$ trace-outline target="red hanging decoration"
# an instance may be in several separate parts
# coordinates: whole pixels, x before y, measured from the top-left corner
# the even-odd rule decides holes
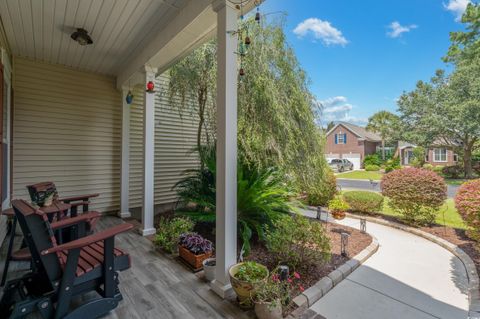
[[[153,93],[154,91],[154,83],[153,81],[149,81],[146,86],[146,91],[149,93]]]

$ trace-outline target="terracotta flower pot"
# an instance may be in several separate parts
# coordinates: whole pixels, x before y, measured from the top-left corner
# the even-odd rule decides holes
[[[279,319],[283,318],[282,315],[282,306],[279,299],[275,302],[255,302],[255,308],[254,306],[255,313],[258,318],[259,319]]]
[[[267,279],[269,274],[268,268],[262,265],[259,266],[264,267],[266,271],[266,275],[263,279],[256,282],[249,282],[240,280],[234,277],[243,263],[244,262],[233,265],[229,270],[230,281],[234,290],[238,297],[241,306],[250,307],[251,305],[251,297],[255,295],[255,292],[259,285]]]
[[[341,212],[335,211],[337,212],[332,212],[332,217],[337,220],[342,220],[346,217],[346,213],[345,212]]]
[[[202,262],[206,259],[210,257],[211,257],[212,253],[211,251],[200,255],[196,255],[186,248],[182,246],[179,246],[179,256],[191,266],[195,271],[198,270],[202,269],[203,265]]]

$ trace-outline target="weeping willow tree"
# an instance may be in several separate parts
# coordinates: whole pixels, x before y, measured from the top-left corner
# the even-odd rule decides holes
[[[283,171],[298,190],[310,192],[323,192],[323,187],[330,177],[324,157],[324,136],[320,128],[315,124],[314,99],[308,88],[308,79],[304,71],[300,66],[294,52],[287,42],[283,30],[284,20],[260,24],[250,23],[249,32],[252,42],[242,64],[245,75],[239,79],[238,96],[238,144],[240,160],[244,163],[262,168],[275,167]],[[202,126],[207,130],[206,136],[214,136],[215,116],[206,116],[215,110],[214,101],[216,64],[216,43],[212,41],[199,48],[189,56],[170,69],[171,82],[170,89],[171,97],[180,96],[175,103],[183,108],[187,106],[196,107],[199,117],[198,146],[202,143]],[[195,105],[189,104],[188,99],[198,101]],[[210,139],[209,143],[214,143],[214,139]]]

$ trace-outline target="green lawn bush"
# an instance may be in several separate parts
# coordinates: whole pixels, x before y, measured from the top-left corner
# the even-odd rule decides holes
[[[193,230],[194,224],[190,219],[182,217],[177,217],[169,220],[164,218],[161,218],[158,226],[156,235],[154,241],[155,245],[169,253],[172,253],[176,251],[179,242],[179,238],[181,234],[190,232]]]
[[[365,168],[366,171],[378,171],[380,170],[380,166],[376,165],[369,164],[371,165],[366,165]]]
[[[399,157],[395,157],[387,161],[385,165],[385,172],[388,173],[394,170],[400,169],[401,168],[400,161]]]
[[[307,204],[314,206],[325,206],[337,193],[337,189],[336,178],[332,171],[327,171],[323,184],[314,186],[307,190]]]
[[[464,175],[464,170],[462,166],[458,165],[450,165],[452,166],[447,166],[443,167],[442,172],[447,178],[457,179],[460,178],[461,175]]]
[[[455,197],[455,206],[457,210],[468,227],[467,235],[478,242],[480,242],[480,179],[476,179],[465,183],[460,186]]]
[[[277,263],[285,263],[293,269],[306,268],[323,263],[329,260],[331,253],[330,241],[321,222],[315,221],[311,221],[306,217],[299,215],[294,216],[284,216],[276,221],[272,227],[268,227],[266,233],[266,244],[267,248],[274,258]]]
[[[382,165],[382,161],[379,155],[375,154],[371,154],[365,156],[363,163],[365,167],[368,165],[373,165],[380,166]]]
[[[416,168],[403,168],[384,175],[381,182],[382,195],[390,198],[390,207],[396,212],[402,215],[406,222],[413,225],[426,224],[430,224],[434,222],[437,213],[447,197],[447,186],[443,178],[434,172],[428,170]]]
[[[428,170],[432,171],[434,170],[434,166],[432,164],[428,163],[427,163],[423,165],[423,168]]]
[[[365,191],[346,191],[343,195],[344,200],[348,203],[352,212],[357,212],[370,214],[382,211],[383,208],[384,198],[381,194],[373,192]]]
[[[442,173],[444,166],[442,165],[438,165],[433,167],[433,171],[439,174]]]

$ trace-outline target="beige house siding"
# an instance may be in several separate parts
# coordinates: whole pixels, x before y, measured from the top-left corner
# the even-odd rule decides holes
[[[155,139],[155,205],[173,203],[178,199],[172,188],[181,177],[184,170],[198,167],[198,157],[190,151],[196,146],[197,126],[196,114],[186,111],[181,112],[176,108],[171,106],[168,90],[168,78],[165,74],[158,77],[156,82]],[[134,90],[134,100],[131,111],[130,142],[130,207],[141,207],[142,201],[143,129],[143,87]]]
[[[13,158],[13,198],[29,198],[24,185],[47,180],[54,181],[61,195],[65,196],[86,193],[100,192],[100,197],[94,200],[92,208],[102,211],[118,210],[120,198],[121,100],[121,94],[115,88],[115,78],[70,69],[62,66],[39,63],[17,57],[14,61],[14,93]]]

